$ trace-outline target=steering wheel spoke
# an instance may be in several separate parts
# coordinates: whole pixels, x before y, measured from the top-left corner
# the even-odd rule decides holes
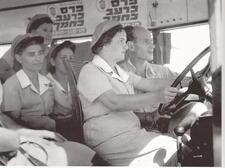
[[[180,84],[181,86],[181,81],[185,78],[186,74],[190,71],[192,76],[192,81],[189,83],[188,90],[179,96],[176,96],[174,100],[167,104],[160,104],[158,111],[160,115],[168,114],[173,115],[175,110],[176,109],[170,107],[173,105],[178,106],[184,102],[186,98],[189,94],[195,94],[204,99],[208,99],[210,100],[213,98],[207,93],[206,89],[207,91],[206,86],[207,88],[205,77],[206,79],[206,75],[209,71],[209,65],[208,63],[204,69],[200,71],[195,73],[193,70],[194,65],[196,65],[209,51],[210,50],[208,46],[207,48],[202,51],[198,56],[194,58],[191,62],[182,72],[176,79],[171,86],[172,87],[176,87]]]
[[[169,103],[165,108],[167,108],[164,110],[168,111],[171,116],[175,114],[177,107],[179,107],[184,101],[188,96],[189,94],[187,91],[181,94],[182,95],[177,95],[174,99],[174,100]]]
[[[198,79],[192,68],[190,70],[192,77],[193,82],[194,81],[198,80]]]

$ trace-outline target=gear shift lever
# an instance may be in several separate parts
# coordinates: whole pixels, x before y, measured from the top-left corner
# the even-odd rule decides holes
[[[185,128],[181,126],[177,126],[179,127],[174,128],[174,132],[177,136],[177,152],[178,150],[177,154],[178,166],[181,166],[182,160],[183,159],[182,156],[182,136],[183,136],[185,132]]]

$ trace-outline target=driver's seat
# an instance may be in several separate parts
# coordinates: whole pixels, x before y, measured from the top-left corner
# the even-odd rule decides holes
[[[72,104],[73,116],[75,120],[77,128],[75,131],[76,131],[76,140],[77,142],[85,144],[83,134],[83,114],[81,102],[79,98],[79,93],[77,89],[77,80],[72,68],[69,62],[64,62],[66,68],[68,72],[69,81],[70,89],[71,87]],[[96,154],[92,160],[93,165],[96,166],[110,166],[110,164],[104,160],[97,154]]]

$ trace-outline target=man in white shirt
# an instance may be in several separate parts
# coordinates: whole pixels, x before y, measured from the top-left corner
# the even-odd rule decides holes
[[[170,70],[169,68],[162,65],[154,64],[150,63],[153,59],[153,53],[154,47],[152,35],[149,31],[142,27],[138,26],[132,27],[134,26],[127,26],[123,29],[125,29],[127,36],[127,41],[128,49],[126,53],[126,59],[120,65],[123,69],[129,72],[150,80],[157,79],[162,79],[170,81],[167,87],[171,85],[173,81],[177,78],[179,74]],[[156,129],[165,132],[167,131],[169,120],[159,115],[158,112],[159,103],[156,103],[144,108],[136,110],[135,113],[139,118],[142,122],[142,126],[149,130],[154,130]],[[182,86],[188,86],[190,79],[189,77],[185,77],[182,81]],[[135,93],[139,94],[143,92],[135,88]],[[160,118],[161,122],[158,122]],[[196,115],[199,116],[200,114]],[[182,118],[184,117],[179,117]],[[174,130],[169,130],[172,131]]]

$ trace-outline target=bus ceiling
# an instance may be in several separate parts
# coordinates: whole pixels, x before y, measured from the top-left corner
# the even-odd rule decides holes
[[[208,22],[208,0],[22,0],[18,1],[12,0],[1,0],[0,3],[0,44],[4,44],[11,43],[12,40],[16,35],[25,33],[27,23],[29,22],[29,18],[38,13],[48,13],[54,22],[53,35],[53,39],[71,38],[75,38],[91,36],[96,25],[102,21],[109,19],[119,20],[124,25],[140,25],[150,30],[157,29],[162,29],[186,25],[191,25],[198,23]]]

